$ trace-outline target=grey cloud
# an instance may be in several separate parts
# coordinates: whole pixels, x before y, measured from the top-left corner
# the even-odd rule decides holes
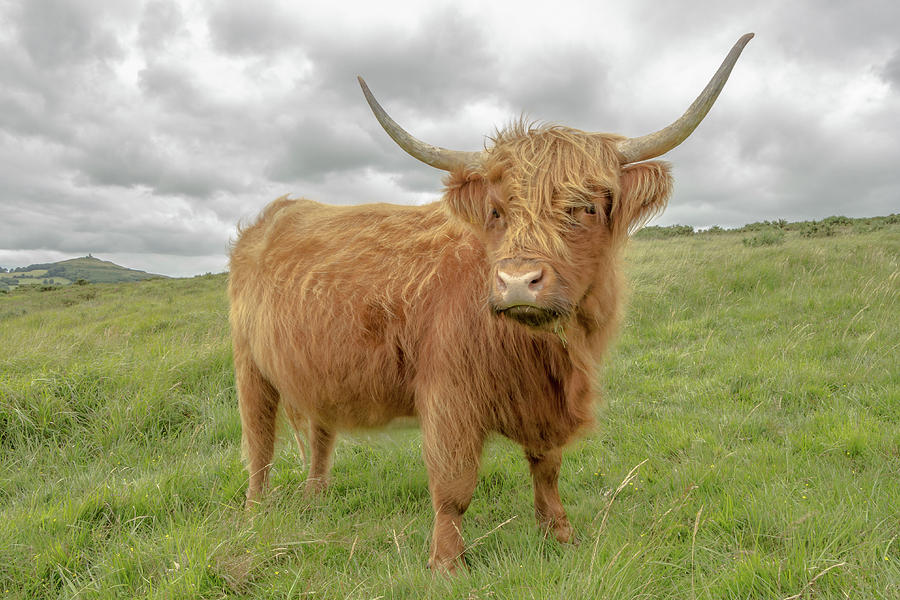
[[[291,181],[303,178],[313,181],[319,181],[327,175],[336,171],[354,170],[371,164],[377,155],[376,148],[353,122],[327,122],[327,118],[302,118],[289,130],[284,132],[283,139],[277,141],[278,147],[267,170],[267,175],[279,181]]]
[[[0,79],[3,83],[0,87],[0,127],[17,135],[43,137],[57,139],[65,137],[69,128],[62,124],[59,115],[67,109],[66,100],[71,98],[73,74],[78,69],[54,71],[54,77],[48,77],[47,71],[35,67],[32,59],[17,37],[0,35]],[[0,23],[4,20],[0,12]]]
[[[314,81],[298,81],[297,100],[290,108],[305,115],[294,126],[277,133],[284,137],[276,143],[277,152],[267,173],[278,180],[289,181],[301,178],[318,182],[331,173],[373,168],[393,173],[395,182],[406,189],[417,193],[440,189],[441,173],[418,163],[397,147],[385,134],[369,111],[356,80],[356,74],[363,75],[382,104],[411,132],[433,143],[477,149],[487,131],[465,134],[459,123],[459,115],[466,105],[495,94],[497,89],[495,60],[487,51],[487,35],[480,22],[446,9],[425,15],[411,33],[375,29],[362,36],[342,36],[339,29],[310,29],[300,23],[304,50],[318,75]],[[416,122],[426,122],[443,130],[438,139],[429,139],[428,132],[417,129]]]
[[[887,62],[881,72],[882,77],[894,86],[897,91],[900,91],[900,50],[899,48]]]
[[[632,17],[641,24],[641,54],[648,56],[663,53],[668,50],[662,42],[667,40],[674,45],[706,38],[718,32],[729,32],[725,37],[730,37],[752,31],[759,22],[762,11],[751,3],[742,4],[723,3],[717,0],[696,0],[688,5],[684,3],[655,2],[649,5],[642,3],[631,4]],[[734,24],[743,29],[733,30]]]
[[[78,183],[85,185],[132,187],[145,186],[157,193],[203,197],[229,187],[228,176],[217,170],[212,170],[201,164],[191,164],[191,156],[147,139],[120,139],[98,140],[95,144],[87,145],[68,161],[69,166],[77,169],[85,178]]]
[[[137,228],[133,230],[99,227],[97,223],[93,223],[89,231],[71,231],[69,221],[64,220],[57,224],[63,229],[36,231],[32,229],[20,235],[15,235],[7,241],[15,247],[21,249],[44,249],[49,248],[68,253],[81,255],[87,252],[113,252],[152,253],[164,248],[167,254],[189,256],[201,254],[224,253],[223,230],[213,230],[197,231],[167,224],[163,226]]]
[[[0,90],[0,126],[5,131],[20,136],[42,135],[50,133],[54,127],[48,123],[44,117],[44,98],[33,90],[25,88],[15,88],[11,86]]]
[[[553,50],[541,50],[528,58],[528,64],[516,69],[516,73],[529,72],[528,78],[503,76],[501,85],[510,101],[529,117],[545,121],[558,122],[565,117],[567,122],[561,124],[587,130],[604,131],[610,126],[615,116],[609,110],[607,96],[614,92],[614,87],[610,85],[607,66],[600,57],[596,56],[587,45],[582,44]]]
[[[138,43],[143,50],[148,53],[155,53],[178,36],[185,33],[184,16],[179,6],[170,0],[152,0],[145,5],[143,14],[139,27]]]
[[[661,40],[687,45],[715,37],[727,44],[746,32],[755,32],[758,37],[753,43],[754,52],[783,61],[795,61],[813,66],[845,66],[862,56],[870,54],[875,42],[888,47],[897,45],[897,4],[892,0],[874,0],[863,3],[809,0],[764,3],[725,3],[714,0],[695,0],[690,3],[633,3],[631,10],[641,23],[641,39],[647,41],[639,51],[641,55],[651,56],[669,51]]]
[[[134,7],[132,2],[101,2],[37,0],[7,9],[4,17],[9,19],[9,29],[0,38],[0,74],[4,83],[0,90],[0,125],[6,130],[27,138],[37,138],[64,145],[75,143],[78,129],[84,124],[104,119],[109,112],[109,104],[122,100],[114,67],[125,57],[125,50],[119,38],[122,26],[131,17]]]
[[[442,182],[446,173],[417,162],[410,157],[406,157],[410,162],[410,167],[402,172],[397,173],[395,181],[404,189],[419,193],[423,193],[429,196],[433,196],[434,201],[438,199],[443,186]]]
[[[35,63],[42,68],[53,68],[93,61],[120,58],[123,54],[123,49],[117,37],[105,17],[108,13],[99,10],[96,2],[66,0],[30,0],[22,3],[18,22],[21,42]],[[116,3],[104,2],[103,8],[112,9]]]
[[[808,1],[804,2],[779,3],[775,9],[768,13],[765,23],[777,32],[772,40],[786,51],[784,55],[808,65],[825,66],[831,68],[845,68],[863,57],[867,59],[877,58],[871,51],[877,47],[897,47],[897,4],[891,0],[874,0],[866,3],[822,2]],[[792,26],[784,27],[785,22]]]
[[[208,115],[212,108],[207,97],[197,86],[190,72],[182,65],[178,64],[158,62],[153,62],[139,72],[139,87],[147,99],[159,101],[168,114],[177,113],[184,113],[196,116]]]
[[[225,238],[231,226],[211,217],[207,211],[191,208],[187,205],[176,211],[154,207],[161,202],[150,196],[146,201],[151,205],[143,206],[132,197],[116,197],[113,193],[102,199],[86,198],[73,210],[72,198],[54,210],[52,201],[41,201],[39,211],[33,202],[42,195],[38,192],[38,197],[32,197],[31,206],[23,206],[0,225],[0,232],[5,246],[22,250],[52,249],[71,253],[100,252],[154,252],[164,249],[167,254],[185,255],[210,254],[223,251]]]
[[[362,37],[341,37],[340,30],[304,31],[309,56],[319,70],[331,76],[322,83],[341,97],[357,99],[360,94],[355,75],[363,75],[381,102],[400,110],[432,120],[451,117],[463,105],[493,92],[496,73],[496,58],[488,50],[488,35],[481,22],[448,9],[426,14],[412,33],[375,30]]]
[[[686,222],[697,225],[737,226],[754,221],[779,218],[792,220],[817,219],[836,214],[851,216],[870,216],[895,212],[898,184],[892,164],[899,148],[872,148],[875,142],[863,136],[855,141],[828,135],[820,120],[822,116],[787,111],[777,112],[763,108],[730,131],[724,125],[714,136],[690,140],[669,155],[675,166],[676,182],[675,195],[660,223]]]
[[[435,143],[477,148],[485,131],[472,135],[459,135],[459,113],[465,105],[495,92],[497,85],[489,85],[493,63],[486,51],[486,35],[477,23],[448,10],[426,16],[414,33],[400,35],[390,31],[374,31],[362,37],[343,37],[335,30],[304,30],[301,36],[316,73],[321,74],[314,82],[298,80],[295,100],[282,106],[282,110],[293,110],[301,116],[294,125],[273,133],[282,136],[274,142],[277,149],[266,174],[282,182],[302,178],[317,182],[330,173],[375,168],[392,172],[400,186],[414,191],[440,189],[440,173],[419,165],[395,145],[381,129],[369,111],[356,80],[357,73],[364,75],[379,99],[401,123],[416,135],[428,136],[414,127],[416,120],[446,123],[451,139],[428,140]]]
[[[210,12],[208,24],[214,46],[221,51],[232,54],[265,54],[292,44],[297,34],[297,28],[289,14],[283,14],[279,8],[271,5],[261,6],[257,4],[242,2],[222,2]]]

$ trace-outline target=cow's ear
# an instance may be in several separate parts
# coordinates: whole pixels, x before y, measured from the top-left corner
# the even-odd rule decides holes
[[[617,233],[625,235],[638,229],[650,219],[664,210],[673,188],[672,178],[669,163],[662,161],[649,161],[625,166],[621,169],[619,195],[614,201],[611,211],[611,225]]]
[[[470,170],[459,169],[451,172],[444,180],[445,188],[444,201],[450,213],[465,222],[477,228],[483,228],[487,220],[487,213],[488,201],[486,195],[486,187],[483,176]]]

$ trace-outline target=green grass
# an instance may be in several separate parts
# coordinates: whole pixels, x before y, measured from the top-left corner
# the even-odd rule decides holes
[[[0,279],[12,279],[16,275],[20,275],[35,278],[39,278],[47,274],[47,269],[31,269],[33,270],[26,271],[19,273],[0,273]]]
[[[63,277],[47,277],[40,275],[31,275],[30,272],[24,274],[25,276],[21,276],[14,279],[7,274],[0,274],[0,280],[4,280],[7,285],[14,287],[18,285],[39,285],[41,284],[59,286],[72,284],[72,281]]]
[[[814,237],[788,228],[779,244],[744,244],[748,231],[634,240],[626,257],[632,298],[624,331],[607,363],[597,429],[567,450],[560,489],[581,543],[569,548],[543,538],[533,522],[530,479],[519,448],[499,438],[487,447],[478,488],[464,523],[470,569],[454,579],[435,578],[425,569],[432,516],[417,429],[398,429],[340,437],[336,450],[333,485],[323,498],[310,500],[303,496],[304,471],[286,430],[276,456],[272,494],[251,515],[240,509],[247,480],[240,459],[240,425],[233,388],[224,276],[14,291],[0,297],[0,594],[9,598],[703,598],[897,598],[900,590],[900,228],[890,226]]]

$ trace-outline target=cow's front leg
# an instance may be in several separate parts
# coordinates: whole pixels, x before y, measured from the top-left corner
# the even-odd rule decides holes
[[[463,514],[469,505],[477,481],[483,437],[476,433],[463,431],[454,427],[429,427],[427,423],[423,423],[423,437],[424,455],[429,477],[429,484],[435,516],[428,567],[436,571],[453,573],[459,564],[464,564],[464,542],[461,533]]]
[[[573,541],[573,529],[569,522],[559,496],[558,489],[558,479],[561,463],[561,449],[558,448],[547,452],[537,452],[526,449],[525,453],[529,463],[534,485],[535,513],[539,526],[548,532],[553,534],[558,541],[565,543]]]

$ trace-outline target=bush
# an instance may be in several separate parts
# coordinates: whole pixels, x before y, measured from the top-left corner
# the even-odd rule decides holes
[[[837,226],[844,226],[849,225],[854,221],[849,218],[844,216],[830,216],[821,221],[822,225]]]
[[[760,231],[758,234],[748,238],[743,238],[743,245],[750,247],[756,247],[778,245],[784,242],[785,236],[783,232],[779,230],[774,230],[773,229]]]
[[[836,234],[836,228],[834,224],[824,221],[814,222],[806,222],[799,232],[802,237],[829,237]]]
[[[648,226],[643,228],[634,234],[634,237],[649,239],[662,239],[683,236],[689,236],[694,234],[694,230],[692,226],[684,225],[675,225],[666,227],[658,226]]]
[[[784,230],[788,228],[789,224],[785,219],[777,219],[779,220],[755,222],[747,224],[736,230],[738,231],[746,233],[773,230]]]

